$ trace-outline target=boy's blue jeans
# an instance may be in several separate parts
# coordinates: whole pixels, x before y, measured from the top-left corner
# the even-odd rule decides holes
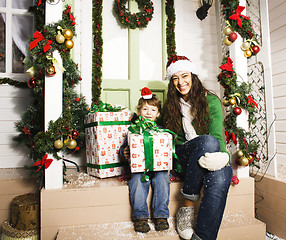
[[[153,218],[169,218],[169,209],[168,209],[170,190],[170,183],[168,171],[157,171],[155,172],[150,172],[150,180],[146,182],[142,182],[141,179],[142,173],[132,173],[129,182],[130,201],[132,208],[132,216],[134,220],[144,218],[149,218],[149,212],[147,202],[147,198],[149,191],[151,185],[153,189],[152,208]]]
[[[222,219],[225,207],[228,192],[232,177],[232,169],[230,165],[216,171],[209,171],[201,167],[198,163],[199,158],[207,152],[211,153],[220,151],[220,145],[218,141],[215,137],[208,135],[201,135],[176,148],[176,152],[183,169],[184,185],[183,183],[182,193],[185,198],[196,202],[200,197],[201,190],[203,187],[203,195],[197,217],[197,221],[195,229],[195,234],[204,240],[212,240],[216,239],[217,235]]]

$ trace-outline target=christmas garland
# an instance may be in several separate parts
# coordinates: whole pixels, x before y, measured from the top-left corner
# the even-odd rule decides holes
[[[115,15],[120,25],[126,28],[134,29],[139,28],[146,28],[148,24],[151,20],[153,16],[154,11],[153,2],[149,0],[136,0],[137,4],[138,2],[138,7],[141,11],[137,13],[132,13],[126,9],[126,4],[127,0],[114,0],[113,9]]]
[[[98,103],[100,99],[101,92],[102,74],[102,55],[103,51],[102,47],[103,43],[102,34],[102,0],[93,0],[93,9],[92,13],[93,17],[93,38],[94,42],[93,43],[92,72],[92,97],[93,103]]]
[[[24,61],[27,68],[27,73],[30,78],[27,83],[28,87],[31,89],[31,93],[34,100],[22,116],[20,121],[14,124],[19,134],[14,140],[27,146],[30,151],[29,155],[34,162],[33,166],[27,166],[31,171],[39,177],[41,184],[43,183],[45,168],[48,168],[52,160],[47,158],[47,154],[52,154],[55,159],[63,159],[58,154],[59,152],[69,154],[67,155],[78,154],[84,147],[85,143],[84,141],[85,137],[83,120],[87,112],[87,107],[84,97],[78,96],[74,90],[75,86],[81,79],[77,64],[71,60],[70,51],[73,46],[72,38],[75,34],[75,20],[71,12],[71,7],[67,6],[63,12],[62,20],[52,24],[42,26],[44,17],[44,3],[39,2],[33,7],[36,23],[36,31],[30,39],[30,49]],[[50,122],[47,131],[44,131],[44,100],[43,96],[44,92],[44,81],[48,81],[49,76],[57,75],[55,65],[63,70],[63,108],[62,115],[55,121]],[[59,63],[53,58],[52,52],[56,50],[59,52],[63,60],[63,65],[59,67]],[[36,20],[40,19],[40,24]]]
[[[175,32],[175,23],[176,19],[174,5],[174,0],[166,0],[165,5],[165,11],[167,16],[166,25],[166,40],[167,50],[168,60],[172,55],[176,55],[176,51]]]
[[[0,80],[0,84],[8,84],[12,86],[14,86],[20,88],[28,88],[27,82],[22,82],[8,78],[1,78]]]
[[[237,116],[241,114],[242,108],[248,112],[248,124],[252,125],[256,123],[255,113],[257,112],[258,106],[251,94],[252,88],[250,84],[244,82],[239,85],[237,83],[238,76],[233,68],[233,61],[229,56],[229,52],[227,52],[220,67],[221,71],[217,78],[220,84],[224,89],[223,104],[226,108],[226,112],[227,114],[224,120],[224,126],[227,143],[233,142],[236,146],[238,144],[239,148],[236,152],[236,163],[241,166],[253,165],[257,166],[259,159],[257,156],[257,152],[259,145],[253,138],[252,134],[244,129],[237,126]],[[246,39],[241,48],[247,58],[258,53],[260,48],[256,39],[257,35],[253,29],[250,18],[241,14],[244,8],[245,7],[239,6],[239,0],[231,1],[221,0],[222,7],[221,11],[226,21],[226,26],[222,32],[227,36],[224,40],[224,44],[228,46],[237,39],[236,32],[241,35],[242,38]]]

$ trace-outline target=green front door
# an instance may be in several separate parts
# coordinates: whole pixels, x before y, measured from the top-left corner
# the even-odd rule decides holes
[[[103,70],[102,93],[101,97],[102,101],[112,104],[119,104],[128,107],[131,111],[135,111],[135,107],[140,97],[140,92],[143,87],[149,87],[152,92],[157,94],[163,103],[166,95],[167,83],[164,79],[165,75],[166,52],[165,35],[165,24],[164,1],[156,1],[159,3],[154,2],[154,11],[153,18],[145,29],[141,30],[124,29],[114,20],[114,16],[109,16],[113,19],[107,19],[109,11],[105,13],[103,17],[103,37],[106,36],[106,46],[105,43],[105,38],[103,38],[103,54],[106,58],[103,58]],[[129,0],[129,8],[131,12],[139,12],[136,0]],[[122,52],[122,59],[118,55],[122,49],[126,49]],[[112,6],[108,6],[104,5],[108,11]],[[111,61],[117,59],[113,64]],[[108,24],[113,24],[108,28]],[[118,65],[123,67],[118,69]],[[105,24],[104,21],[110,21]]]

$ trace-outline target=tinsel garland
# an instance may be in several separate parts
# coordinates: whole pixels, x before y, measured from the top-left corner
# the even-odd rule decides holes
[[[138,2],[138,7],[140,11],[137,13],[132,13],[126,9],[125,5],[127,1],[128,0],[114,0],[113,9],[113,11],[120,25],[126,28],[134,29],[139,28],[145,28],[151,20],[153,16],[154,11],[153,2],[149,0],[136,0],[137,4]]]
[[[237,126],[237,118],[238,114],[236,113],[234,108],[237,107],[243,109],[248,112],[248,124],[252,125],[256,123],[256,119],[255,114],[258,108],[258,105],[251,96],[252,88],[251,84],[244,82],[238,85],[237,80],[238,77],[234,69],[227,69],[223,68],[217,78],[219,82],[224,89],[224,99],[223,103],[226,108],[226,116],[224,120],[224,125],[227,142],[231,141],[239,146],[239,150],[242,150],[244,157],[253,157],[254,162],[249,162],[250,165],[254,165],[258,167],[257,163],[259,160],[257,156],[259,145],[254,139],[252,133],[247,131],[244,129]],[[240,27],[237,21],[230,19],[230,16],[236,13],[239,5],[239,0],[232,1],[222,0],[221,2],[222,8],[221,12],[224,17],[227,24],[234,31],[240,34],[243,39],[251,39],[253,41],[257,41],[256,39],[257,35],[253,29],[250,19],[247,16],[241,17],[241,25]],[[232,62],[229,57],[229,52],[227,52],[223,59],[221,67]],[[234,104],[229,104],[231,98]]]
[[[100,99],[101,92],[102,74],[102,55],[103,51],[102,44],[103,46],[102,31],[102,0],[93,0],[93,9],[92,13],[93,23],[93,40],[94,40],[93,44],[92,71],[92,99],[93,103],[98,103]]]

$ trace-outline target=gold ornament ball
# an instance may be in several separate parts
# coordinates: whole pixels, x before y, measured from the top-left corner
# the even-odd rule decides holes
[[[234,97],[230,99],[229,102],[231,105],[235,105],[236,103],[236,99]]]
[[[223,41],[226,46],[230,46],[233,42],[228,39],[228,37],[224,38],[224,41]]]
[[[67,40],[65,41],[65,45],[68,49],[72,49],[74,45],[74,42],[71,40]]]
[[[247,158],[243,156],[239,158],[239,165],[243,166],[247,166],[249,162]]]
[[[239,158],[243,156],[244,155],[242,149],[241,151],[240,149],[236,151],[237,158],[238,156]]]
[[[54,142],[54,147],[57,149],[61,149],[63,146],[63,142],[59,139]]]
[[[60,44],[61,44],[65,41],[65,37],[61,34],[59,33],[56,37],[56,42]]]
[[[241,46],[241,50],[245,51],[248,50],[249,50],[250,46],[250,43],[248,42],[243,42]]]
[[[229,100],[225,99],[223,99],[223,102],[222,102],[224,106],[229,106],[230,105]]]
[[[231,33],[233,32],[231,28],[230,27],[226,27],[223,31],[223,35],[224,34],[227,36]]]
[[[32,67],[26,71],[27,76],[30,76],[28,77],[33,78],[35,74],[34,68]]]
[[[67,147],[70,149],[74,149],[77,145],[77,143],[74,139],[70,139],[67,143]]]
[[[248,56],[249,58],[252,54],[251,50],[247,50],[244,52],[244,56],[248,58]]]
[[[68,40],[72,38],[73,36],[73,34],[71,30],[67,29],[66,28],[63,32],[63,37],[64,35],[65,39],[69,39]]]

